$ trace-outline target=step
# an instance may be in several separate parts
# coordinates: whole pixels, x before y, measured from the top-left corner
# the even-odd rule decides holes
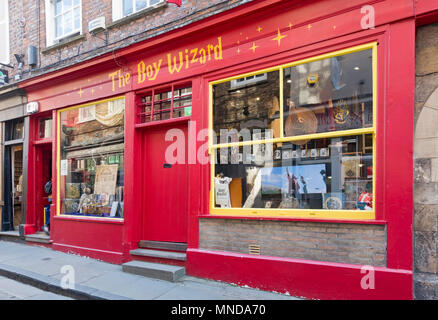
[[[36,233],[34,234],[26,235],[25,238],[26,241],[31,242],[35,242],[39,243],[50,244],[50,236],[45,234],[46,233]]]
[[[134,256],[138,256],[156,258],[172,260],[186,261],[186,255],[185,253],[177,252],[161,251],[157,250],[143,249],[136,249],[130,251],[130,254]]]
[[[139,241],[139,248],[157,249],[186,252],[187,248],[187,244],[185,243],[170,242],[154,241],[143,240]]]
[[[185,268],[176,266],[154,263],[139,261],[133,261],[129,262],[122,265],[123,271],[129,273],[143,276],[158,279],[175,282],[182,278],[185,274]]]
[[[0,240],[15,242],[20,243],[25,243],[25,240],[20,236],[19,231],[3,231],[5,232],[0,232]]]

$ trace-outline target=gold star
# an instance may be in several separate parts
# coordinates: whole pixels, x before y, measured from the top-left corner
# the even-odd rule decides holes
[[[83,91],[81,87],[80,90],[79,89],[78,93],[80,96],[81,97],[82,97]]]
[[[93,87],[91,91],[92,93],[93,95],[95,91],[95,90]]]
[[[288,23],[290,24],[288,25],[290,30],[292,29],[293,25],[292,23]]]
[[[240,54],[241,51],[239,47],[237,50],[238,55],[239,54]]]
[[[237,44],[240,45],[240,40],[239,41],[238,39]]]
[[[257,30],[259,33],[263,30],[263,28],[259,26]]]
[[[312,27],[310,23],[307,28],[308,28],[309,31]]]
[[[278,28],[278,32],[277,37],[276,37],[271,40],[276,41],[278,42],[278,46],[280,46],[281,42],[282,39],[288,36],[284,35],[281,35],[281,33],[279,29]]]
[[[333,28],[335,31],[337,27],[335,26],[333,26]]]
[[[253,42],[253,46],[249,49],[253,51],[254,54],[256,49],[257,48],[260,46],[256,46],[255,42]]]

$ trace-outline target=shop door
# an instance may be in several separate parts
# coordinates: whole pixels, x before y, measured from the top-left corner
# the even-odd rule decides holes
[[[144,240],[176,242],[187,242],[187,183],[188,179],[187,170],[187,124],[174,127],[163,127],[146,130],[144,138],[144,160],[143,164],[144,172],[144,189],[143,236]],[[166,132],[171,129],[178,129],[180,133],[184,133],[184,142],[178,152],[184,152],[184,163],[169,164],[165,156],[167,148],[175,142],[173,141],[165,141]]]
[[[23,193],[22,195],[23,187],[23,176],[22,178],[23,170],[23,149],[22,144],[18,146],[13,146],[11,149],[11,158],[12,170],[11,174],[12,180],[12,188],[11,192],[12,194],[13,226],[15,230],[18,230],[19,226],[22,222],[23,213],[22,210]]]

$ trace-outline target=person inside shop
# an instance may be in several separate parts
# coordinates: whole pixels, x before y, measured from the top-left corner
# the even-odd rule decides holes
[[[48,197],[48,200],[49,204],[44,205],[45,223],[43,230],[47,235],[50,235],[50,204],[52,201],[52,180],[50,180],[45,184],[44,189],[44,190]]]

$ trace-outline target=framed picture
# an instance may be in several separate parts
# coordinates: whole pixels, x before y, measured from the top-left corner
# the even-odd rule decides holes
[[[292,153],[292,158],[294,159],[298,159],[299,158],[299,154],[297,150],[293,150]]]
[[[274,151],[274,159],[277,160],[281,159],[281,151],[282,150],[278,149]]]
[[[343,154],[342,155],[342,182],[344,182],[346,178],[347,179],[356,179],[361,177],[361,163],[362,157],[361,153],[345,153]]]
[[[345,201],[344,194],[342,193],[325,193],[323,197],[323,208],[329,210],[340,210],[344,209]]]
[[[329,148],[321,148],[319,153],[320,157],[329,157],[330,153],[329,155]]]
[[[311,149],[310,152],[311,157],[314,158],[318,157],[319,155],[318,149]]]
[[[293,152],[292,150],[283,150],[283,158],[284,160],[288,160],[292,158],[294,157],[292,156]]]

